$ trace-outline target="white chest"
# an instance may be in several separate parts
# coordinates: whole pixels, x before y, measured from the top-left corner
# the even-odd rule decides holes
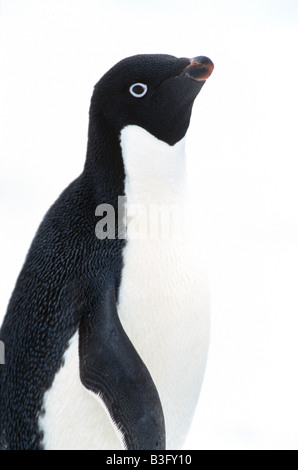
[[[165,414],[167,447],[171,449],[180,448],[187,432],[197,401],[205,367],[208,346],[209,330],[209,318],[207,290],[198,268],[194,265],[188,233],[184,231],[183,205],[184,201],[184,140],[172,147],[159,141],[142,129],[131,125],[122,132],[121,142],[126,174],[126,193],[128,208],[127,212],[128,218],[127,245],[124,251],[124,264],[118,309],[119,316],[124,328],[150,372],[159,392]]]
[[[187,251],[178,244],[174,244],[154,242],[149,244],[142,240],[129,241],[125,254],[125,263],[118,307],[119,316],[125,330],[150,372],[160,396],[166,421],[166,437],[168,449],[179,449],[183,443],[191,421],[198,398],[204,373],[208,347],[209,321],[206,288],[203,282],[200,283],[189,260]]]

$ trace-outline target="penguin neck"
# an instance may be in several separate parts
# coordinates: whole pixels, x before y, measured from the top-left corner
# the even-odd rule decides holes
[[[89,128],[88,133],[88,139],[87,156],[84,171],[85,176],[91,181],[96,194],[101,198],[103,195],[120,196],[124,194],[124,180],[125,178],[123,162],[119,141],[119,137],[115,131],[108,124],[102,115],[98,114],[90,114]]]
[[[185,137],[172,146],[158,139],[141,127],[134,125],[129,125],[122,130],[120,136],[120,141],[125,173],[125,193],[128,203],[135,204],[149,205],[156,204],[179,204],[184,196],[185,178]]]

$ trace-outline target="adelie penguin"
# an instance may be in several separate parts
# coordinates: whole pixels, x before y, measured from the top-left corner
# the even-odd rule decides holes
[[[1,329],[0,339],[5,346],[5,365],[0,365],[0,449],[40,449],[178,449],[182,446],[193,416],[203,377],[208,347],[209,317],[204,288],[196,277],[193,255],[183,237],[155,238],[119,236],[118,196],[125,196],[127,206],[176,205],[183,200],[184,160],[184,144],[194,101],[213,69],[213,63],[206,57],[178,58],[167,55],[138,55],[122,60],[106,73],[95,86],[91,102],[86,163],[82,173],[61,195],[45,216],[32,243],[9,303]],[[114,207],[116,218],[115,237],[98,238],[94,230],[99,220],[95,210],[101,203]]]

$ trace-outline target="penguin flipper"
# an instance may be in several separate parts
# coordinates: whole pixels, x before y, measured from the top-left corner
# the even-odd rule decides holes
[[[115,292],[114,288],[109,290],[104,300],[100,301],[99,311],[83,317],[79,329],[79,341],[80,375],[83,385],[89,390],[99,396],[106,406],[111,418],[123,436],[125,448],[129,450],[165,450],[165,428],[163,412],[158,393],[148,370],[130,341],[123,328],[117,314]]]

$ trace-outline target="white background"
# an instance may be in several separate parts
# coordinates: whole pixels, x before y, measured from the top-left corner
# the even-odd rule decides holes
[[[298,227],[297,204],[298,199],[297,88],[298,1],[294,0],[47,0],[0,0],[0,218],[1,222],[0,255],[0,317],[4,314],[11,292],[29,246],[43,215],[62,190],[81,172],[85,159],[89,104],[93,86],[107,69],[124,57],[139,53],[164,53],[187,57],[207,55],[215,62],[215,69],[196,101],[188,137],[188,170],[199,244],[209,271],[212,306],[212,336],[206,377],[195,417],[185,449],[298,449],[298,252],[297,243]]]

